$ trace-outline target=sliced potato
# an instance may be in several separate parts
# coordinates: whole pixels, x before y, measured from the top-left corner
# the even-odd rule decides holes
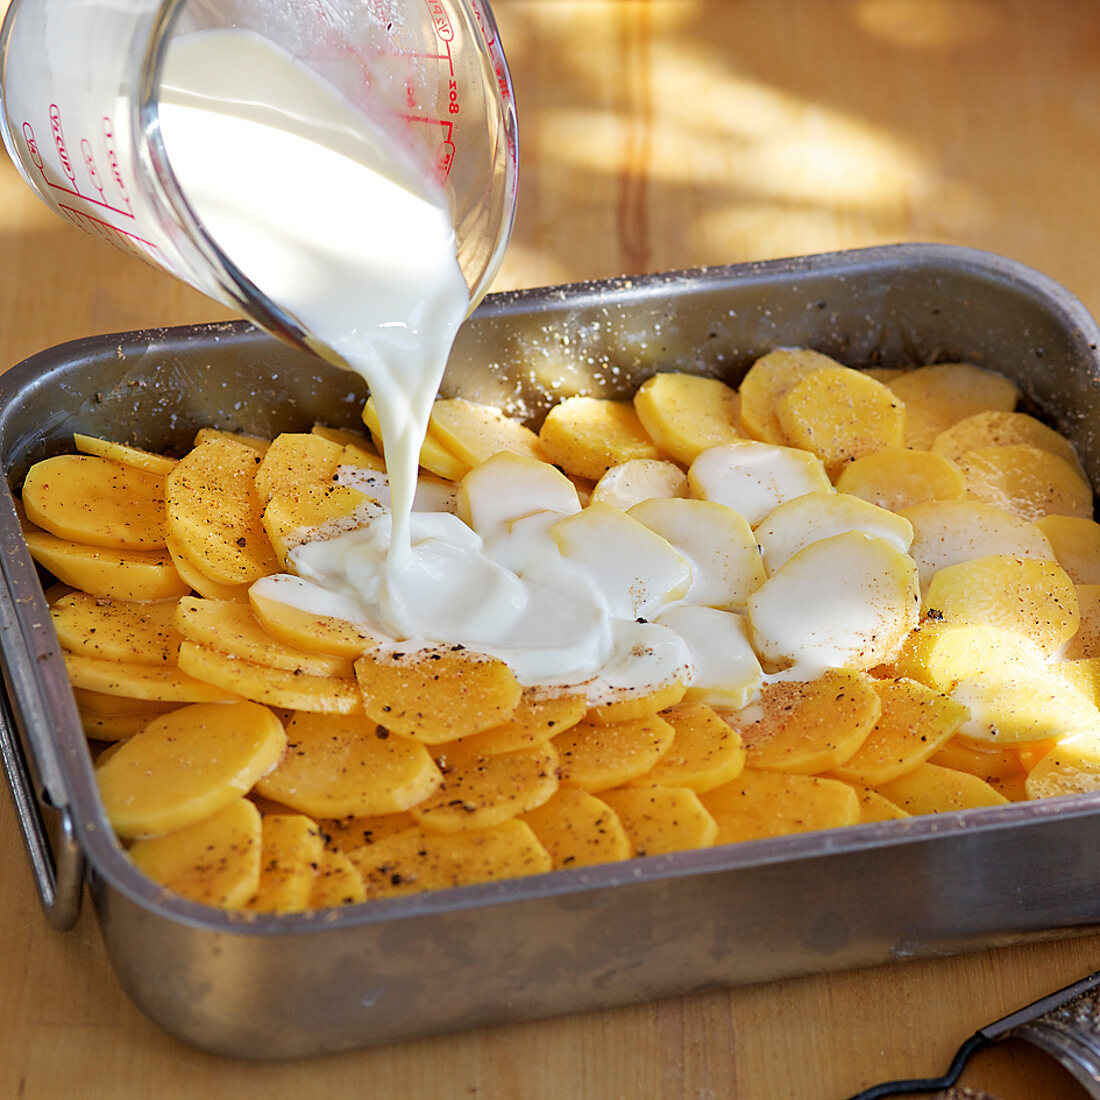
[[[153,665],[175,665],[182,636],[175,627],[176,600],[151,603],[97,598],[82,592],[73,592],[55,601],[50,608],[51,621],[62,647],[73,653],[101,659]]]
[[[304,814],[268,814],[263,816],[261,827],[261,864],[259,881],[256,892],[246,906],[254,912],[275,913],[300,912],[308,907],[323,853],[321,834],[315,822]]]
[[[882,795],[911,814],[930,814],[1006,804],[1008,800],[990,785],[975,775],[928,763],[924,763],[878,788]]]
[[[813,681],[777,681],[763,686],[759,703],[727,717],[730,724],[740,732],[746,755],[746,768],[811,775],[832,770],[852,757],[869,736],[882,714],[882,702],[869,680],[853,670],[831,669]]]
[[[256,781],[276,764],[287,745],[283,725],[268,708],[244,701],[224,704],[195,704],[151,720],[144,731],[121,745],[118,752],[95,773],[104,809],[116,832],[126,838],[156,835],[179,829],[206,819],[249,791]]]
[[[200,444],[179,462],[167,480],[165,500],[168,532],[186,555],[202,572],[221,584],[233,585],[250,582],[278,568],[278,563],[262,522],[262,503],[255,489],[255,475],[263,459],[261,454],[245,444],[219,437]]]
[[[652,768],[639,778],[635,783],[689,788],[697,792],[704,792],[736,778],[744,767],[746,755],[741,736],[709,706],[697,703],[681,703],[661,713],[661,717],[671,725],[674,731],[674,741]]]
[[[240,700],[240,694],[195,677],[176,665],[151,665],[100,659],[76,654],[65,654],[66,671],[73,686],[102,694],[128,697],[133,699],[172,702],[214,702]]]
[[[361,715],[322,714],[299,711],[286,723],[287,751],[274,769],[257,781],[256,790],[263,796],[318,819],[362,817],[400,813],[423,801],[442,785],[443,777],[424,745],[389,733]]]
[[[894,512],[931,500],[962,499],[967,494],[963,473],[955,463],[942,455],[933,452],[900,447],[886,447],[856,459],[842,470],[836,482],[838,492],[852,495]]]
[[[842,366],[828,366],[809,374],[795,383],[776,403],[776,416],[790,445],[810,451],[821,459],[830,477],[834,479],[853,461],[888,447],[899,447],[905,442],[905,406],[886,385],[857,370]]]
[[[962,624],[1007,629],[1026,635],[1047,655],[1052,655],[1074,636],[1081,622],[1076,589],[1063,569],[1055,561],[1041,561],[994,554],[943,568],[934,575],[925,597],[926,605],[946,624]]]
[[[499,452],[512,453],[539,460],[546,460],[537,434],[517,419],[507,416],[498,408],[461,398],[440,398],[433,403],[428,431],[448,450],[467,466],[473,468]]]
[[[560,466],[566,473],[597,480],[610,468],[632,459],[655,459],[663,456],[646,432],[631,402],[576,396],[567,398],[550,409],[539,431],[543,451],[555,465]]]
[[[248,589],[248,599],[257,620],[267,633],[284,644],[305,650],[354,660],[379,640],[356,624],[330,616],[314,614],[277,597],[279,590],[274,578],[264,578]]]
[[[311,910],[320,910],[359,903],[366,899],[365,886],[355,866],[345,852],[326,850],[320,854],[307,906]]]
[[[932,445],[932,451],[957,462],[969,451],[990,446],[1022,444],[1034,446],[1059,456],[1075,468],[1082,477],[1086,476],[1075,449],[1068,439],[1036,418],[1020,411],[987,410],[961,420],[937,436]]]
[[[715,843],[723,844],[839,827],[858,823],[861,818],[860,802],[854,789],[840,780],[746,768],[738,778],[700,796],[704,806],[715,820],[718,830]]]
[[[1015,383],[1003,375],[968,363],[943,363],[918,368],[888,379],[886,384],[902,399],[906,408],[906,444],[916,449],[930,450],[936,437],[957,422],[975,414],[991,410],[1009,411],[1014,409],[1019,396],[1019,390]]]
[[[471,467],[449,451],[433,434],[429,433],[422,444],[419,457],[419,463],[422,468],[450,481],[459,482]],[[382,436],[381,425],[373,398],[368,398],[363,410],[362,419],[369,430],[376,447],[384,454],[384,441]]]
[[[288,433],[276,437],[266,451],[255,473],[255,488],[261,503],[266,503],[277,493],[294,491],[307,484],[330,484],[344,451],[344,446],[326,439],[317,433]]]
[[[368,898],[394,896],[541,873],[552,870],[552,859],[526,823],[512,819],[488,829],[441,833],[415,827],[348,853],[363,878]]]
[[[648,772],[672,745],[675,735],[674,727],[656,714],[642,718],[609,724],[596,723],[586,719],[552,739],[560,760],[561,783],[596,793],[626,784]]]
[[[508,666],[500,660],[457,647],[400,650],[379,647],[367,652],[354,663],[364,709],[369,718],[395,733],[432,745],[439,744],[498,726],[512,717],[523,691]]]
[[[290,552],[317,529],[324,527],[333,534],[358,526],[364,518],[378,511],[377,503],[356,488],[331,482],[325,483],[307,483],[290,490],[277,490],[271,497],[262,512],[262,525],[279,564],[284,570],[293,571]]]
[[[327,850],[338,851],[344,854],[415,827],[416,823],[408,812],[402,812],[360,817],[355,816],[332,819],[319,819],[318,823]]]
[[[872,681],[871,686],[881,700],[881,714],[870,733],[854,754],[831,769],[833,776],[869,787],[877,787],[925,762],[944,746],[968,715],[968,711],[959,703],[911,679]]]
[[[740,398],[738,392],[718,379],[678,372],[660,372],[647,379],[635,392],[633,406],[642,426],[659,449],[687,467],[701,451],[713,446],[732,442],[743,436],[739,428]]]
[[[462,739],[463,747],[488,755],[532,748],[549,740],[580,722],[588,712],[588,702],[582,694],[549,692],[539,689],[525,689],[511,717],[500,725]]]
[[[1070,462],[1049,451],[1028,444],[1016,444],[972,449],[958,459],[970,497],[994,505],[1029,522],[1047,515],[1056,514],[1092,518],[1093,498],[1091,487]]]
[[[1045,515],[1035,521],[1035,526],[1045,534],[1049,541],[1056,559],[1075,584],[1100,584],[1100,524],[1091,518],[1060,515]]]
[[[688,480],[683,470],[673,462],[661,459],[632,459],[608,469],[594,485],[589,503],[598,502],[626,511],[640,502],[655,499],[688,497],[689,493]]]
[[[740,404],[740,426],[746,435],[763,442],[782,446],[790,444],[777,413],[778,402],[795,385],[804,378],[824,368],[834,368],[839,365],[836,360],[810,349],[791,349],[784,348],[771,351],[755,361],[746,374],[739,388]]]
[[[350,680],[354,676],[351,659],[286,645],[269,635],[252,613],[248,603],[185,597],[177,602],[174,622],[180,638],[217,649],[233,657],[305,675],[338,677]]]
[[[1100,731],[1094,730],[1087,733],[1062,739],[1036,763],[1028,775],[1025,786],[1028,798],[1043,798],[1088,793],[1100,790]]]
[[[168,834],[135,841],[128,850],[129,859],[149,878],[182,897],[206,905],[230,909],[243,908],[255,893],[259,883],[261,855],[261,817],[255,806],[245,798],[238,798],[210,817]]]
[[[61,581],[94,596],[121,600],[152,601],[175,598],[187,594],[191,588],[181,578],[167,551],[142,551],[109,549],[61,539],[44,531],[28,531],[23,534],[31,557]]]
[[[28,520],[60,539],[116,550],[141,551],[163,550],[165,543],[165,479],[163,475],[95,456],[69,454],[57,456],[34,463],[26,475],[22,489],[22,504]]]
[[[187,641],[180,645],[179,662],[180,670],[197,680],[238,696],[275,707],[331,714],[355,714],[361,711],[362,705],[355,680],[335,676],[315,675],[260,664],[228,655],[212,647]]]
[[[181,580],[188,589],[210,599],[243,601],[248,599],[249,583],[231,584],[222,584],[207,576],[187,555],[180,544],[169,534],[166,539],[166,545],[172,562]]]
[[[605,801],[579,788],[561,786],[549,800],[518,818],[530,827],[551,858],[554,869],[583,867],[628,859],[634,853],[628,836],[619,818]]]
[[[131,467],[164,477],[170,473],[176,462],[175,458],[147,451],[137,447],[98,438],[79,433],[74,433],[73,440],[77,451],[109,460],[117,464]]]
[[[448,832],[487,828],[539,806],[551,798],[558,788],[558,755],[552,744],[546,743],[511,752],[489,755],[470,749],[460,741],[435,749],[435,758],[442,772],[443,783],[431,794],[410,808],[411,816],[422,826],[433,831]]]
[[[691,788],[659,785],[645,786],[639,785],[600,792],[600,799],[609,805],[621,821],[637,857],[710,847],[717,837],[718,827],[713,817],[703,805],[698,794]]]

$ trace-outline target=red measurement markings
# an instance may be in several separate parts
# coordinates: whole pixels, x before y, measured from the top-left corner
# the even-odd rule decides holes
[[[118,190],[121,200],[125,205],[125,211],[120,212],[132,217],[132,208],[127,188],[122,175],[114,139],[115,135],[112,121],[109,117],[104,116],[101,123],[105,154],[110,168],[112,177]]]
[[[108,159],[112,166],[112,173],[122,193],[127,208],[123,209],[107,200],[94,160],[90,143],[85,140],[81,142],[82,159],[94,186],[99,193],[99,198],[94,198],[82,192],[77,184],[75,168],[69,156],[64,137],[59,110],[53,104],[50,109],[50,126],[62,171],[68,181],[68,185],[51,178],[49,170],[45,163],[32,125],[25,121],[22,125],[22,132],[35,167],[41,176],[44,184],[51,191],[72,196],[88,203],[124,217],[133,218],[129,200],[121,178],[117,156],[112,143],[108,149]]]
[[[92,235],[105,240],[127,254],[145,258],[157,252],[156,245],[133,234],[128,233],[109,223],[68,205],[59,203],[58,210],[78,227]]]
[[[454,41],[454,31],[444,5],[440,0],[425,0],[428,9],[437,35],[441,41],[450,42]]]
[[[470,5],[483,37],[491,51],[495,50],[496,45],[495,28],[491,20],[485,18],[481,5],[477,0],[470,0]]]

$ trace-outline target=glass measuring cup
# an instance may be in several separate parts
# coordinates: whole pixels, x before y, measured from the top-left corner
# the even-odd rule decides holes
[[[7,151],[25,180],[51,209],[77,226],[164,269],[286,339],[308,344],[307,334],[297,320],[248,278],[208,233],[173,172],[158,125],[159,80],[172,40],[198,30],[239,26],[266,37],[331,86],[403,150],[415,170],[444,185],[455,230],[457,255],[474,307],[495,275],[510,234],[515,207],[517,159],[514,102],[506,63],[486,0],[12,0],[0,32],[0,128]]]

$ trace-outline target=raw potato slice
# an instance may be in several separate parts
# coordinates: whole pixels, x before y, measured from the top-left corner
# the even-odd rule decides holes
[[[1016,746],[1001,748],[994,745],[971,741],[964,737],[953,737],[936,751],[929,759],[930,763],[975,775],[986,782],[991,782],[1025,774],[1025,769],[1021,759],[1021,755]]]
[[[366,898],[366,891],[361,877],[349,857],[343,852],[324,850],[320,856],[308,901],[307,908],[311,910],[320,910],[364,902]]]
[[[560,779],[562,783],[596,793],[626,784],[648,772],[672,745],[675,735],[674,728],[659,716],[653,716],[611,724],[597,724],[586,719],[557,737],[552,742],[558,753],[560,762]]]
[[[924,762],[903,775],[879,788],[881,794],[911,814],[930,814],[1006,804],[1008,800],[989,784],[971,774]]]
[[[88,737],[106,741],[126,740],[142,730],[149,721],[184,705],[178,702],[134,699],[122,696],[110,695],[74,687],[74,695],[84,730]]]
[[[814,542],[850,531],[858,531],[887,541],[903,552],[907,552],[913,537],[912,526],[908,520],[859,498],[838,492],[814,492],[783,503],[771,511],[757,527],[755,533],[764,566],[769,574],[776,572],[799,551]]]
[[[440,398],[433,403],[428,430],[443,446],[469,467],[475,467],[499,452],[513,453],[537,460],[546,460],[537,434],[517,419],[509,417],[498,408],[460,398]]]
[[[261,817],[255,806],[245,798],[238,798],[211,817],[166,835],[137,840],[128,850],[129,857],[146,876],[179,896],[201,904],[228,909],[244,908],[259,886],[261,851]]]
[[[1100,584],[1075,585],[1077,603],[1080,613],[1080,622],[1077,630],[1060,655],[1065,660],[1076,660],[1100,657]]]
[[[865,824],[893,820],[899,820],[911,817],[909,813],[889,800],[878,792],[853,782],[851,785],[857,796],[860,809],[859,824]]]
[[[654,622],[675,632],[687,645],[691,654],[690,666],[687,670],[687,689],[683,693],[684,701],[737,709],[747,705],[758,696],[762,675],[760,664],[750,642],[748,628],[741,614],[679,603],[661,614]]]
[[[315,422],[311,428],[312,434],[318,435],[343,447],[353,447],[368,453],[374,453],[374,457],[381,463],[380,456],[373,452],[371,441],[365,432],[352,428],[340,427],[319,422]]]
[[[198,702],[214,702],[239,700],[241,695],[190,675],[187,671],[175,666],[150,665],[99,659],[73,654],[65,654],[66,670],[72,686],[99,693],[151,701]]]
[[[246,907],[254,912],[273,913],[298,912],[307,909],[323,852],[321,834],[315,822],[303,814],[270,814],[263,816],[261,830],[261,864],[258,888]]]
[[[809,775],[832,770],[852,757],[869,736],[881,716],[882,704],[870,681],[857,673],[843,669],[831,669],[813,681],[780,681],[768,684],[762,689],[760,703],[726,718],[740,733],[746,755],[746,768]]]
[[[1047,655],[1053,654],[1074,635],[1081,620],[1075,587],[1057,562],[1022,559],[1007,555],[990,555],[941,569],[932,578],[925,599],[929,612],[947,624],[978,625],[1012,630],[1027,636]]]
[[[589,577],[604,596],[612,617],[628,620],[650,617],[654,608],[685,596],[692,582],[692,569],[686,558],[665,539],[634,517],[607,505],[595,504],[572,516],[567,516],[555,523],[551,531],[555,544],[571,565]]]
[[[633,854],[633,848],[621,821],[605,801],[578,788],[560,787],[556,794],[542,805],[523,815],[521,820],[530,827],[551,858],[554,870],[589,866],[629,859]]]
[[[460,741],[436,750],[436,761],[442,771],[443,782],[433,793],[410,808],[410,813],[420,826],[433,831],[448,832],[489,828],[543,804],[556,792],[558,755],[553,746],[548,743],[508,753],[489,755],[468,748]]]
[[[635,782],[645,784],[688,788],[701,793],[715,788],[736,778],[744,767],[746,755],[741,736],[709,706],[697,703],[682,703],[663,712],[661,716],[674,730],[674,741],[652,768]]]
[[[114,600],[94,597],[82,592],[73,592],[53,602],[50,610],[51,622],[63,648],[73,653],[100,659],[154,665],[175,665],[182,637],[175,626],[176,601],[152,603]]]
[[[626,513],[666,540],[688,561],[691,567],[691,584],[683,599],[690,604],[729,610],[743,609],[749,596],[763,581],[765,576],[757,539],[745,518],[726,506],[710,501],[694,499],[669,498],[648,500],[634,506]]]
[[[511,717],[500,725],[463,739],[462,746],[486,755],[532,748],[549,740],[580,722],[588,712],[588,701],[583,695],[548,693],[539,689],[525,689]]]
[[[975,740],[1000,745],[1039,741],[1100,727],[1100,711],[1092,697],[1076,689],[1063,677],[1045,667],[1034,669],[1022,667],[999,670],[960,680],[951,692],[952,697],[969,709],[970,715],[959,727],[959,733]]]
[[[714,817],[705,809],[696,791],[683,787],[661,786],[636,786],[602,792],[600,799],[609,805],[621,822],[638,857],[709,847],[714,843],[718,830]]]
[[[712,446],[733,442],[743,436],[738,426],[740,418],[740,399],[737,391],[718,379],[677,372],[661,372],[646,380],[635,393],[633,400],[634,409],[646,432],[661,451],[687,466],[703,451]]]
[[[379,511],[377,503],[368,496],[353,487],[330,482],[326,484],[305,484],[293,490],[275,492],[262,512],[262,526],[281,567],[291,571],[290,552],[309,536],[314,528],[325,528],[325,534],[333,534],[358,526],[364,518]]]
[[[317,822],[327,849],[345,854],[410,829],[417,824],[407,811],[383,815],[362,817],[345,817],[337,819],[322,819]]]
[[[105,458],[83,455],[60,455],[35,463],[28,472],[22,486],[22,503],[28,520],[60,539],[117,550],[142,551],[163,550],[165,543],[164,498],[166,481],[163,475],[116,463]]]
[[[264,796],[317,819],[372,816],[403,812],[423,800],[440,787],[443,777],[423,744],[392,735],[361,715],[355,716],[296,712],[286,724],[287,751],[274,769],[257,781],[256,790]]]
[[[357,714],[363,709],[355,680],[332,676],[316,676],[259,664],[230,656],[211,647],[186,641],[181,644],[179,656],[179,669],[200,681],[255,702],[282,708],[332,714]]]
[[[638,458],[654,459],[662,457],[660,451],[647,434],[631,402],[577,396],[567,398],[550,409],[539,432],[543,450],[550,460],[569,474],[597,480],[611,467]]]
[[[96,777],[104,809],[116,832],[125,839],[171,832],[206,819],[249,791],[257,780],[276,764],[287,745],[283,726],[268,708],[243,701],[223,704],[199,704],[182,708],[151,721],[144,731],[121,745],[117,753],[97,771]]]
[[[470,469],[469,465],[452,453],[436,438],[429,432],[422,445],[419,456],[419,463],[422,468],[450,481],[459,482]],[[384,443],[381,430],[381,426],[373,398],[368,398],[363,410],[362,417],[364,423],[367,427],[377,448],[384,453]]]
[[[1047,451],[1060,457],[1072,466],[1082,477],[1086,475],[1074,448],[1068,439],[1052,428],[1026,413],[1015,411],[987,410],[960,421],[937,436],[932,445],[932,451],[957,462],[969,451],[985,447],[1018,444],[1031,445]]]
[[[189,591],[193,591],[204,597],[214,599],[244,601],[248,598],[249,584],[245,583],[230,585],[221,584],[206,575],[186,554],[175,539],[170,534],[166,539],[166,545],[172,562],[180,579]]]
[[[1035,524],[1049,539],[1054,555],[1075,584],[1100,584],[1100,524],[1091,518],[1059,515],[1047,515],[1036,520]]]
[[[508,820],[490,829],[445,834],[415,827],[348,853],[362,876],[368,898],[387,897],[542,873],[552,870],[551,858],[528,825],[517,820]]]
[[[688,475],[692,496],[726,505],[741,515],[754,527],[779,504],[811,492],[832,492],[833,487],[820,460],[810,453],[793,448],[748,441],[742,443],[712,448],[702,453],[691,466]]]
[[[830,476],[835,479],[852,461],[885,448],[902,446],[905,438],[905,409],[895,394],[884,384],[856,370],[841,366],[830,366],[811,373],[796,383],[776,404],[776,415],[790,445],[810,451],[820,458]]]
[[[261,503],[266,503],[277,493],[293,493],[307,484],[330,484],[345,447],[314,433],[282,433],[274,439],[266,451],[255,475],[255,488]]]
[[[683,679],[676,678],[655,686],[647,684],[642,687],[620,687],[614,693],[614,697],[593,705],[588,712],[588,719],[595,724],[606,725],[641,719],[659,712],[680,702],[686,693],[686,685]]]
[[[353,623],[325,615],[315,615],[277,597],[279,584],[285,582],[284,578],[263,578],[248,589],[248,599],[258,621],[266,632],[286,645],[310,651],[354,660],[379,640]]]
[[[867,738],[848,760],[831,768],[835,777],[870,787],[876,787],[901,775],[932,757],[951,737],[968,715],[967,708],[913,680],[872,681],[872,687],[882,703],[881,715]]]
[[[913,525],[913,540],[908,551],[917,564],[922,591],[926,590],[935,573],[945,567],[993,554],[1004,554],[1024,558],[1049,561],[1055,559],[1051,544],[1037,524],[1031,523],[987,503],[971,500],[935,500],[906,508],[900,514]]]
[[[1019,395],[1018,386],[1005,376],[968,363],[946,363],[921,367],[904,373],[887,381],[887,385],[902,399],[906,408],[906,444],[915,449],[930,450],[936,437],[957,422],[972,415],[989,410],[1010,411],[1015,408]]]
[[[1033,521],[1051,513],[1091,519],[1094,502],[1091,487],[1069,462],[1050,452],[1030,445],[1021,444],[980,448],[969,451],[959,459],[969,496],[992,504],[1025,520]]]
[[[220,442],[225,441],[242,445],[254,450],[262,456],[270,446],[271,440],[265,437],[248,433],[208,427],[203,427],[197,431],[192,443],[192,447],[196,448],[210,441]]]
[[[202,572],[221,584],[240,584],[250,582],[277,569],[276,557],[262,524],[262,505],[255,488],[255,475],[263,457],[247,445],[227,439],[213,439],[199,445],[180,461],[167,479],[166,498],[168,533]]]
[[[655,499],[688,497],[689,487],[687,477],[683,470],[673,462],[659,459],[633,459],[611,468],[601,477],[592,490],[589,503],[598,502],[626,511],[640,502]]]
[[[854,531],[818,541],[798,552],[749,597],[747,615],[755,648],[765,669],[783,669],[804,662],[816,667],[866,669],[891,661],[919,619],[920,599],[916,568],[910,557],[885,540]]]
[[[1100,732],[1092,731],[1085,734],[1061,739],[1031,770],[1027,778],[1025,788],[1029,798],[1044,798],[1095,792],[1100,789]]]
[[[79,452],[107,459],[120,465],[132,467],[153,474],[166,477],[175,466],[176,459],[131,446],[81,434],[75,432],[73,437],[74,445]]]
[[[962,499],[966,494],[965,478],[955,463],[939,454],[906,448],[888,447],[855,460],[841,472],[836,482],[838,492],[853,495],[878,506],[895,512],[929,500]]]
[[[1045,655],[1036,643],[1024,634],[1002,628],[978,625],[954,625],[936,621],[925,621],[906,640],[900,653],[892,664],[896,676],[910,678],[947,695],[959,681],[1008,668],[1039,670],[1045,665]]]
[[[777,403],[791,388],[808,375],[825,368],[834,368],[839,365],[836,360],[810,349],[777,349],[756,360],[743,379],[739,388],[741,429],[754,439],[777,445],[788,445],[788,440],[777,415]]]
[[[354,675],[351,659],[288,646],[270,636],[257,621],[247,603],[185,597],[176,604],[175,623],[180,635],[188,641],[211,647],[231,656],[303,675],[340,677],[350,680]]]
[[[364,654],[354,665],[365,712],[369,718],[393,732],[433,746],[499,726],[513,715],[523,691],[508,666],[503,661],[457,647],[405,651],[379,647]]]
[[[723,844],[840,827],[858,823],[861,815],[859,799],[851,786],[839,780],[746,768],[737,779],[702,795],[700,800],[714,818],[718,828],[715,844]]]
[[[42,531],[28,531],[24,535],[31,557],[59,580],[94,596],[123,600],[150,601],[175,598],[187,594],[191,589],[180,577],[167,551],[112,550],[64,540]]]
[[[562,472],[546,462],[508,452],[500,452],[472,470],[463,478],[458,490],[456,501],[457,515],[469,526],[484,538],[491,538],[503,532],[514,521],[539,511],[548,511],[568,515],[578,512],[581,508],[576,487]]]
[[[1100,657],[1055,661],[1050,664],[1050,670],[1067,680],[1076,691],[1100,705]]]

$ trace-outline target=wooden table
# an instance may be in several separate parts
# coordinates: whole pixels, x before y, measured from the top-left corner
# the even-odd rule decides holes
[[[1089,0],[517,0],[495,0],[522,121],[521,199],[514,237],[496,287],[505,288],[918,239],[962,243],[997,251],[1045,270],[1100,312],[1100,13]],[[680,1100],[689,1096],[754,1100],[837,1100],[878,1079],[942,1072],[958,1043],[985,1022],[1100,967],[1100,936],[1094,935],[723,992],[416,1042],[297,1065],[239,1065],[181,1049],[135,1010],[116,986],[90,914],[67,936],[50,932],[38,911],[9,799],[0,795],[0,1005],[0,1095],[24,1097],[233,1097],[246,1087],[272,1099],[347,1096],[402,1100],[466,1097],[488,1100]],[[0,364],[8,365],[39,349],[86,334],[219,318],[227,314],[195,292],[83,235],[44,210],[6,162],[0,165]],[[964,1079],[1010,1100],[1061,1100],[1084,1095],[1064,1073],[1028,1047],[1007,1045],[977,1057]]]

